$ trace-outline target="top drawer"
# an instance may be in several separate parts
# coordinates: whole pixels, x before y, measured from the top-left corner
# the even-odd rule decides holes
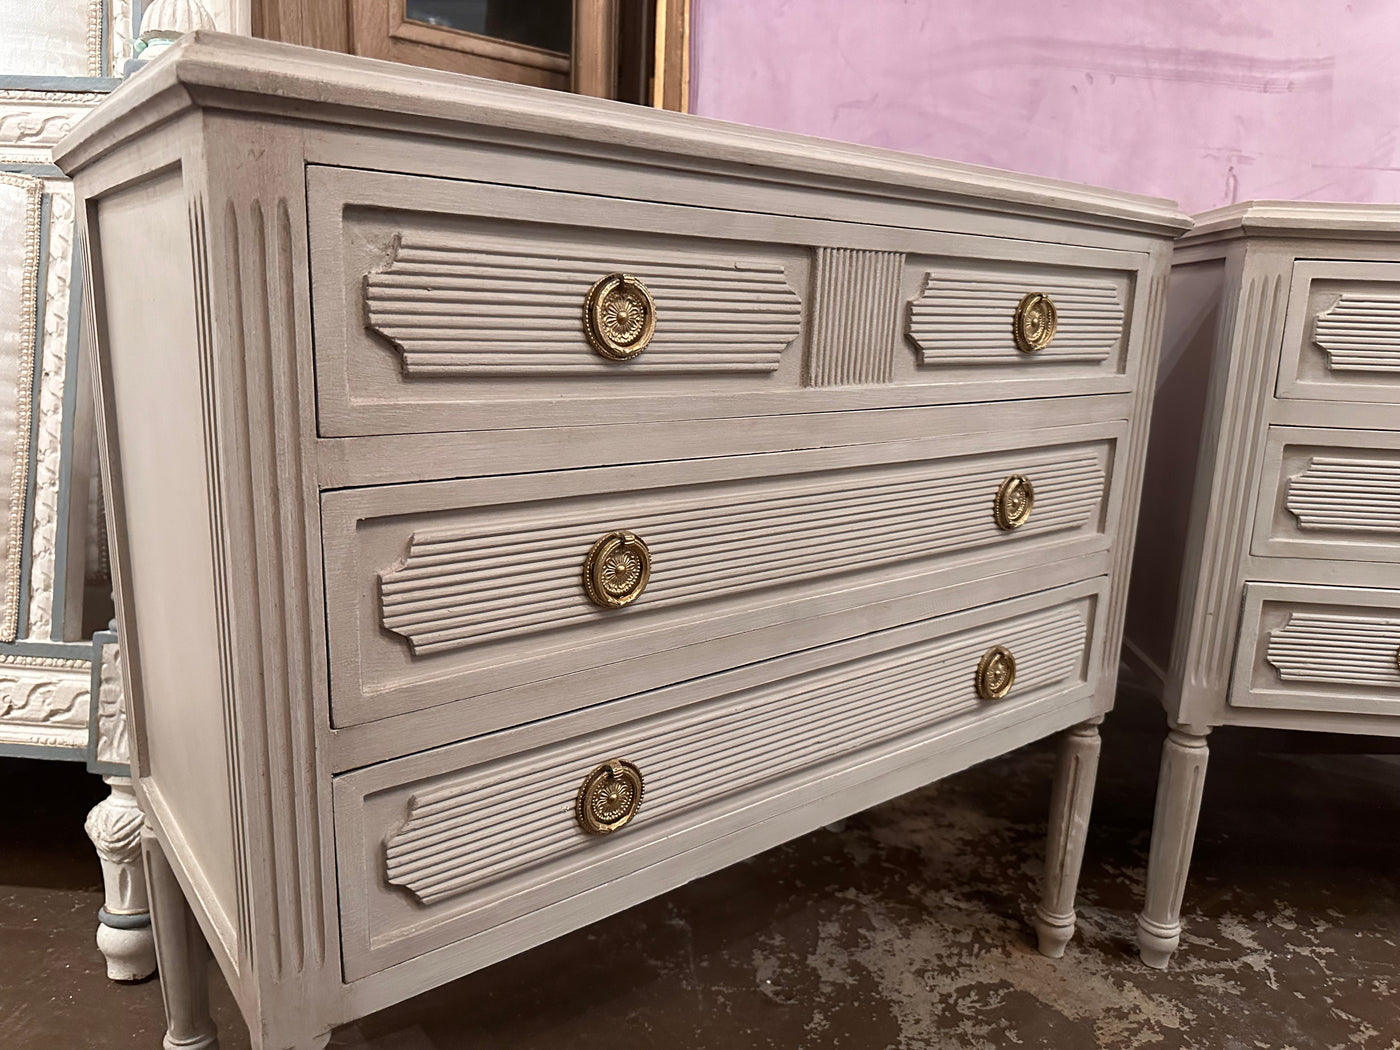
[[[1400,403],[1400,263],[1353,262],[1301,260],[1294,265],[1277,388],[1278,397],[1330,401]]]
[[[1135,288],[1146,254],[829,222],[312,165],[308,181],[319,429],[323,436],[417,433],[702,418],[1119,392],[1132,389],[1137,341]]]

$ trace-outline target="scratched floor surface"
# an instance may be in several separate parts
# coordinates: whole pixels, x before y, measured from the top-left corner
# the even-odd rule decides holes
[[[1400,758],[1331,753],[1347,741],[1236,730],[1216,734],[1187,908],[1187,936],[1171,971],[1143,968],[1130,949],[1152,806],[1161,717],[1139,698],[1125,697],[1105,730],[1104,759],[1080,898],[1080,933],[1059,963],[1036,955],[1024,917],[1040,872],[1050,748],[1036,745],[852,818],[841,833],[819,832],[336,1032],[337,1050],[553,1050],[594,1047],[663,1050],[715,1048],[885,1048],[1116,1047],[1400,1050]],[[0,789],[11,802],[0,819],[0,1045],[7,1050],[159,1050],[159,986],[107,984],[91,941],[99,872],[79,828],[83,812],[100,794],[72,768],[3,762]],[[218,980],[215,1000],[223,1050],[247,1050],[247,1034]]]

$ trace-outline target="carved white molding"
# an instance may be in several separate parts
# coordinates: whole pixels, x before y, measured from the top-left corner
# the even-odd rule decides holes
[[[1317,456],[1311,458],[1306,469],[1288,479],[1285,506],[1297,518],[1300,528],[1366,533],[1400,534],[1400,462],[1383,460]]]
[[[50,210],[44,324],[37,410],[38,416],[33,466],[35,477],[32,517],[27,636],[43,640],[52,637],[56,556],[59,532],[58,512],[64,421],[64,393],[68,355],[70,298],[75,231],[73,190],[67,180],[51,180],[46,187],[50,195]]]
[[[95,706],[96,730],[96,761],[105,763],[124,764],[129,763],[129,745],[125,704],[121,673],[121,649],[119,644],[111,643],[101,646],[98,676],[98,693]]]
[[[24,656],[0,653],[0,742],[80,748],[87,747],[91,684],[91,664],[87,659]]]
[[[51,162],[51,148],[60,139],[93,107],[106,96],[98,92],[35,91],[5,88],[0,90],[0,163],[15,164],[46,164]]]
[[[134,57],[134,48],[136,37],[133,17],[132,0],[109,0],[109,76],[120,76],[127,61]]]
[[[96,942],[106,958],[109,979],[129,981],[140,980],[154,972],[156,964],[153,935],[149,920],[148,890],[142,866],[141,837],[144,820],[133,793],[130,779],[123,777],[107,777],[112,793],[91,810],[85,823],[85,829],[99,856],[104,876],[104,902]]]
[[[1400,297],[1343,293],[1330,308],[1317,314],[1314,327],[1314,341],[1328,355],[1328,368],[1333,371],[1360,371],[1400,373]]]
[[[22,556],[23,522],[28,490],[33,371],[36,343],[43,182],[30,176],[0,172],[0,244],[6,244],[8,257],[0,267],[0,400],[0,477],[9,487],[0,491],[0,503],[4,503],[4,517],[0,529],[0,635],[0,641],[15,641],[18,623]]]

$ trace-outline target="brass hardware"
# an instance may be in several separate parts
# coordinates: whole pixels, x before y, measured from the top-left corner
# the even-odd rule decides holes
[[[1033,353],[1042,349],[1052,341],[1057,331],[1058,319],[1057,309],[1049,295],[1037,292],[1025,295],[1020,301],[1016,309],[1013,321],[1013,336],[1018,349],[1026,353]]]
[[[1007,696],[1015,681],[1016,669],[1016,661],[1011,652],[1005,647],[999,645],[991,648],[983,655],[977,667],[975,683],[978,696],[984,700],[998,700]]]
[[[1019,474],[1014,474],[1007,477],[998,488],[994,504],[994,518],[998,527],[1007,531],[1015,530],[1023,525],[1029,518],[1034,507],[1035,499],[1034,486],[1028,478]]]
[[[642,774],[636,765],[621,759],[613,759],[599,766],[585,778],[578,791],[575,803],[575,816],[581,828],[589,834],[606,834],[619,829],[631,821],[640,808],[644,789]]]
[[[584,561],[582,576],[584,588],[588,596],[595,604],[605,608],[619,608],[635,600],[645,588],[649,580],[651,565],[651,555],[646,543],[635,534],[627,531],[617,531],[605,535],[595,542]]]
[[[587,293],[584,306],[584,328],[589,343],[597,353],[611,360],[629,360],[643,351],[654,334],[656,322],[656,305],[646,286],[636,277],[621,273],[611,273],[598,280]]]

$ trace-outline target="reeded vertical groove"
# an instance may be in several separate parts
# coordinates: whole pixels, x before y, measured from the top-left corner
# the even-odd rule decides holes
[[[1400,298],[1395,297],[1342,294],[1331,308],[1317,315],[1314,327],[1314,338],[1317,344],[1328,356],[1328,368],[1333,371],[1363,371],[1400,373]]]
[[[1224,401],[1220,440],[1217,444],[1212,510],[1222,515],[1208,531],[1197,578],[1204,585],[1204,598],[1195,604],[1191,622],[1190,652],[1195,654],[1189,677],[1200,685],[1221,681],[1238,633],[1232,609],[1237,592],[1235,568],[1243,552],[1250,516],[1247,489],[1264,435],[1262,421],[1270,383],[1264,369],[1279,338],[1277,308],[1283,282],[1281,273],[1253,278],[1246,289],[1240,322],[1243,326]]]
[[[1328,456],[1310,457],[1307,468],[1286,481],[1285,507],[1298,519],[1299,528],[1345,532],[1400,534],[1400,461]]]
[[[897,335],[899,285],[905,257],[900,253],[821,247],[816,250],[813,268],[812,325],[804,376],[806,386],[822,387],[877,384],[891,381]]]
[[[242,789],[242,767],[238,746],[238,732],[234,690],[233,629],[227,597],[228,561],[224,544],[229,534],[224,516],[223,479],[218,457],[220,421],[215,394],[216,384],[213,354],[213,331],[208,238],[203,198],[194,198],[189,206],[200,385],[202,397],[203,433],[211,548],[215,580],[214,597],[217,618],[222,710],[225,728],[226,774],[232,810],[236,880],[235,920],[238,938],[237,953],[240,970],[248,963],[252,942],[252,912],[245,824],[246,802]],[[230,212],[230,234],[237,236]]]

